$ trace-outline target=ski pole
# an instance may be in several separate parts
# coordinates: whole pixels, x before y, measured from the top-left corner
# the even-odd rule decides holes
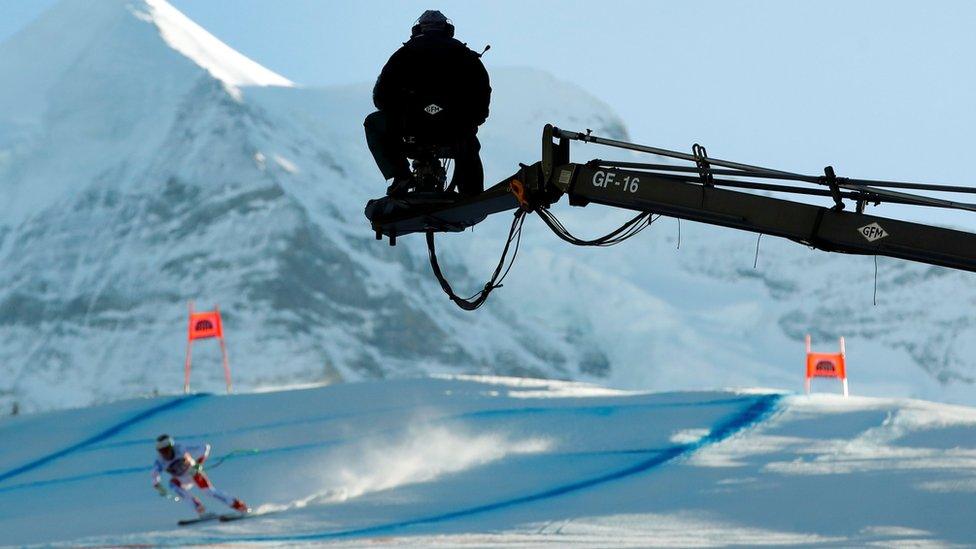
[[[253,455],[259,453],[260,449],[239,449],[228,453],[218,458],[213,462],[207,464],[207,469],[212,470],[218,467],[227,460],[236,457],[246,455]]]

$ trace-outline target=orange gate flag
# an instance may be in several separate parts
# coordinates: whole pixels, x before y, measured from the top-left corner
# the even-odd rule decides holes
[[[189,339],[192,340],[210,338],[214,337],[219,338],[223,337],[221,320],[219,310],[195,313],[191,312],[189,324]]]
[[[805,391],[809,395],[811,387],[811,379],[817,377],[826,377],[837,378],[842,381],[844,397],[849,394],[846,372],[845,341],[843,337],[839,337],[840,353],[815,353],[811,351],[811,335],[806,335],[806,364]]]
[[[198,339],[217,338],[220,342],[227,392],[231,394],[232,388],[230,370],[219,307],[215,306],[214,311],[195,312],[192,300],[189,304],[189,314],[188,337],[185,366],[184,392],[189,394],[192,352],[192,342]]]

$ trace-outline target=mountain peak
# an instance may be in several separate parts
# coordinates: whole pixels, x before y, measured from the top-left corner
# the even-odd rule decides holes
[[[201,68],[220,81],[233,93],[240,86],[293,86],[288,79],[264,67],[223,43],[164,0],[63,0],[0,46],[0,72],[9,77],[0,93],[0,105],[15,106],[21,115],[37,113],[50,98],[66,88],[81,73],[92,75],[110,71],[122,61],[128,61],[129,74],[138,74],[133,66],[143,69],[149,74],[172,73],[180,65]]]
[[[191,20],[165,0],[129,0],[129,8],[135,16],[142,20],[155,25],[164,41],[172,48],[181,53],[209,72],[216,78],[231,86],[293,86],[292,81],[266,68],[228,46]]]

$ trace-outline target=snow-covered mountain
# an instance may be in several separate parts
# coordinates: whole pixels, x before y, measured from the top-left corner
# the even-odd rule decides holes
[[[754,237],[685,223],[680,250],[676,250],[674,221],[664,219],[638,239],[608,250],[572,250],[530,218],[519,259],[504,287],[475,315],[455,310],[431,278],[420,239],[405,239],[394,249],[374,241],[361,211],[365,202],[385,188],[362,139],[361,120],[371,110],[368,85],[323,89],[302,88],[233,51],[161,0],[66,0],[0,47],[0,74],[8,75],[0,95],[0,411],[17,402],[23,411],[70,406],[181,388],[187,300],[204,309],[217,302],[223,311],[236,387],[244,390],[288,383],[458,372],[596,379],[612,385],[660,389],[731,385],[799,386],[803,332],[811,331],[818,345],[839,334],[847,335],[854,391],[967,401],[975,370],[967,356],[972,334],[967,308],[976,295],[970,275],[881,260],[878,307],[871,307],[872,265],[862,258],[835,257],[764,239],[758,270],[752,271]],[[492,69],[492,117],[481,133],[488,181],[498,180],[538,157],[540,129],[547,122],[625,138],[625,127],[609,107],[572,85],[531,69]],[[478,289],[496,261],[509,218],[501,214],[464,234],[440,238],[444,266],[460,291]],[[596,234],[627,214],[562,206],[555,211],[582,234]],[[223,385],[215,345],[196,344],[194,387],[216,390]],[[575,154],[606,157],[594,147]]]
[[[97,3],[67,0],[1,47],[0,74],[18,75],[0,91],[0,184],[3,195],[0,282],[0,354],[4,408],[17,400],[25,410],[103,401],[127,394],[177,389],[183,355],[186,301],[195,298],[199,309],[218,302],[225,314],[231,359],[238,387],[422,373],[432,370],[490,371],[571,377],[578,369],[570,346],[552,344],[545,328],[525,324],[518,313],[500,306],[478,315],[463,315],[431,285],[419,251],[408,246],[388,249],[375,243],[362,214],[364,202],[384,187],[363,146],[360,121],[369,109],[368,89],[309,90],[292,88],[290,82],[232,51],[162,1],[111,0]],[[621,126],[599,103],[567,87],[567,112],[578,113],[578,122],[612,130]],[[220,376],[213,346],[196,347],[196,385],[205,388]],[[553,83],[533,72],[516,71],[497,77],[501,91],[527,79],[534,89]],[[456,259],[447,265],[459,280],[473,284]],[[551,118],[541,99],[526,108],[539,108],[536,120]],[[540,125],[522,118],[527,128]]]

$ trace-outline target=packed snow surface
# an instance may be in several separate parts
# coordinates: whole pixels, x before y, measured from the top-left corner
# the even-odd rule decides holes
[[[130,400],[79,410],[0,419],[0,531],[9,545],[262,544],[286,546],[325,543],[354,546],[547,544],[592,546],[851,545],[966,546],[976,542],[972,513],[976,499],[976,409],[919,401],[818,395],[797,397],[763,390],[654,393],[617,392],[575,383],[490,377],[443,378],[353,384],[235,396],[197,395]],[[213,443],[210,476],[217,486],[246,500],[260,515],[241,522],[175,526],[190,513],[187,506],[158,497],[149,485],[154,437],[163,431],[183,441]],[[203,498],[210,508],[221,512],[220,503]]]

